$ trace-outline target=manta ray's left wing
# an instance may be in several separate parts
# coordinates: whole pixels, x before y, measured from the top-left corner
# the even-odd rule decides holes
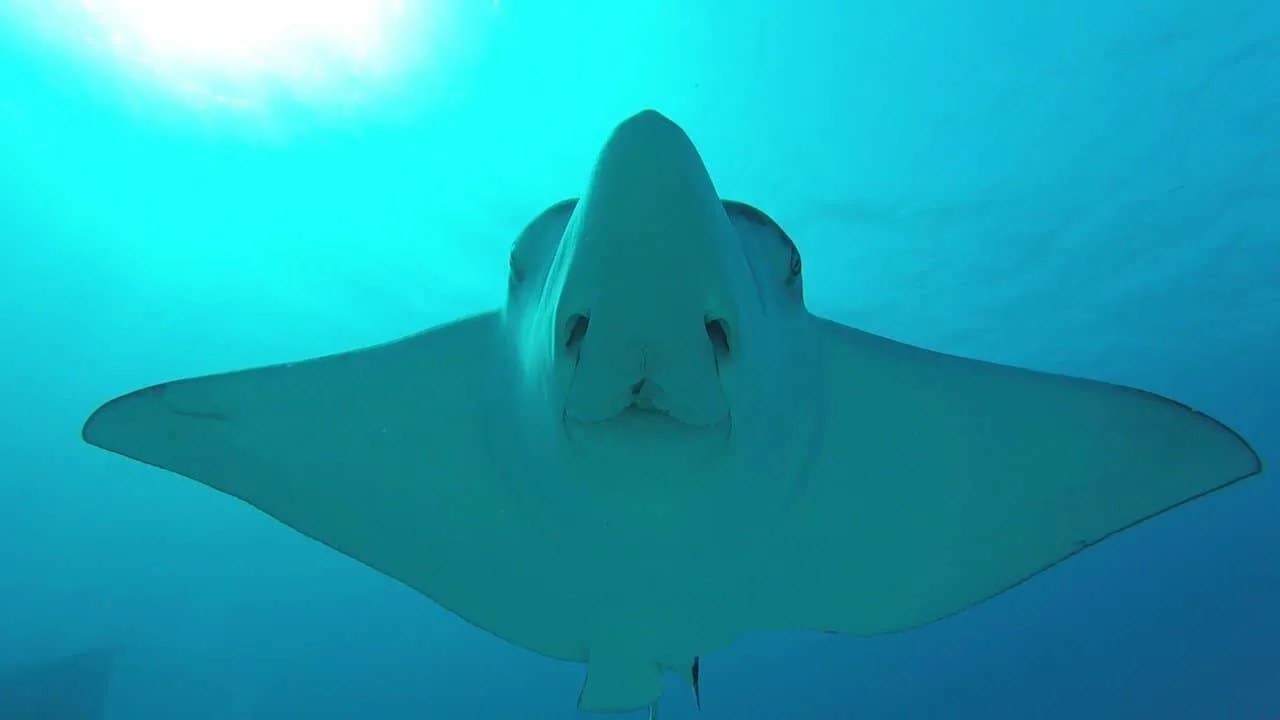
[[[905,629],[947,616],[1003,591],[1087,547],[1154,515],[1261,471],[1260,459],[1240,436],[1212,418],[1166,398],[1130,388],[1026,370],[935,353],[813,317],[813,325],[824,354],[825,439],[810,480],[808,494],[774,548],[773,571],[758,596],[762,624],[867,634]]]
[[[84,425],[83,438],[93,445],[193,479],[246,502],[295,529],[406,584],[481,627],[531,649],[553,655],[577,650],[557,645],[553,594],[560,589],[547,569],[553,558],[496,480],[493,453],[502,439],[502,417],[486,401],[501,401],[501,371],[496,367],[501,319],[491,312],[381,346],[302,362],[166,383],[122,396],[97,409]]]

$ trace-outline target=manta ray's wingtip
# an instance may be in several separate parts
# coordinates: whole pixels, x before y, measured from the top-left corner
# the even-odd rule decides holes
[[[99,406],[90,413],[83,422],[80,429],[80,438],[85,443],[97,447],[101,447],[100,443],[94,439],[98,436],[98,430],[101,426],[103,414],[114,401],[113,400]]]
[[[102,447],[101,443],[96,439],[99,435],[98,430],[101,427],[103,414],[114,401],[113,400],[99,406],[90,413],[83,422],[80,429],[80,437],[83,443],[97,447]]]
[[[1244,480],[1261,475],[1265,472],[1266,466],[1264,459],[1256,450],[1245,438],[1241,437],[1241,441],[1243,442],[1245,447],[1252,457],[1253,466],[1239,479]]]
[[[102,438],[102,429],[113,408],[132,394],[114,398],[100,405],[89,414],[83,422],[80,431],[81,440],[90,445],[105,449]]]
[[[139,389],[114,398],[102,404],[90,413],[81,426],[80,433],[81,440],[90,445],[113,452],[118,452],[115,448],[111,447],[107,436],[112,416],[129,404],[133,403],[147,396],[158,396],[163,393],[167,383],[163,383]]]
[[[1224,427],[1235,435],[1243,446],[1252,457],[1252,468],[1241,478],[1241,480],[1260,475],[1264,473],[1266,464],[1262,456],[1250,442],[1240,433],[1230,426],[1223,424]]]
[[[1168,402],[1178,405],[1200,416],[1233,437],[1235,441],[1248,459],[1243,463],[1238,475],[1218,488],[1221,489],[1262,474],[1265,468],[1265,464],[1261,455],[1245,436],[1232,426],[1210,414],[1174,400],[1157,395]]]

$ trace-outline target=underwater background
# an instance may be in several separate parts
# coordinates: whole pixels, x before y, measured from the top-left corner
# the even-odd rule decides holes
[[[96,648],[115,648],[104,718],[207,720],[298,718],[572,718],[584,668],[538,657],[472,627],[414,592],[206,487],[88,447],[78,437],[84,417],[107,398],[162,380],[290,360],[378,343],[501,303],[506,285],[506,253],[521,227],[548,205],[581,192],[592,160],[613,125],[649,106],[680,122],[698,146],[723,196],[756,204],[780,222],[805,253],[809,308],[848,324],[937,350],[1137,386],[1185,401],[1238,429],[1272,467],[1280,455],[1280,4],[1269,0],[1119,0],[1107,3],[928,0],[651,0],[634,4],[577,0],[221,0],[0,0],[0,672]],[[662,719],[1079,718],[1280,719],[1280,484],[1270,472],[1141,525],[966,613],[908,633],[866,639],[798,633],[753,635],[701,661],[702,713],[685,690],[665,697]]]

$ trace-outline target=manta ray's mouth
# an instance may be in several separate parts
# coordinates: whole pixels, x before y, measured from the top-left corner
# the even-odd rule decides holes
[[[562,418],[566,434],[573,441],[583,440],[595,430],[634,435],[638,438],[708,436],[728,440],[732,433],[732,418],[729,412],[718,419],[708,423],[690,421],[669,410],[644,402],[632,402],[616,412],[600,418],[588,419],[575,414],[567,408],[563,411]]]

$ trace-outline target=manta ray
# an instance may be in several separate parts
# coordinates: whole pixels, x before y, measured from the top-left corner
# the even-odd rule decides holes
[[[110,400],[87,419],[82,436],[89,444],[186,477],[240,499],[297,531],[404,583],[475,626],[543,656],[586,664],[586,676],[576,704],[583,713],[657,712],[666,672],[676,673],[699,690],[699,659],[751,631],[797,629],[864,635],[908,629],[947,617],[1003,592],[1127,527],[1260,472],[1261,460],[1241,436],[1213,418],[1167,398],[1137,389],[944,354],[855,329],[815,314],[805,304],[801,252],[775,221],[752,205],[722,199],[689,135],[664,115],[648,109],[621,122],[604,143],[581,197],[548,207],[523,229],[512,248],[505,305],[382,345],[291,363],[163,383]]]

